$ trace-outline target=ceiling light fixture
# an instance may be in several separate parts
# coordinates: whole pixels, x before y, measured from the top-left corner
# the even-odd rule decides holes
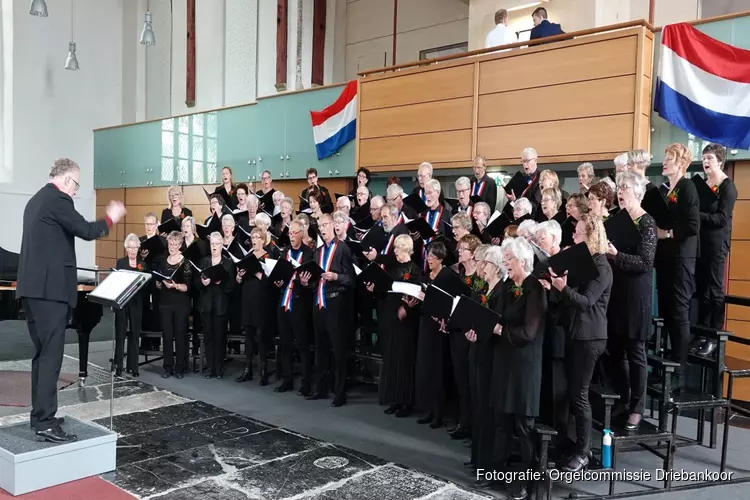
[[[41,17],[48,17],[48,12],[47,5],[45,0],[32,0],[30,5],[30,9],[29,13],[34,16]]]
[[[140,43],[146,45],[155,45],[156,43],[155,35],[153,31],[152,22],[152,16],[150,10],[150,0],[147,6],[147,10],[145,14],[145,20],[143,28],[140,39]]]

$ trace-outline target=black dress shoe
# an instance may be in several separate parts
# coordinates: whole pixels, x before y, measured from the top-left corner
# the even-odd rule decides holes
[[[712,340],[708,340],[697,350],[697,354],[701,356],[708,356],[713,353],[717,346],[716,342]]]
[[[252,369],[250,368],[246,368],[241,375],[236,378],[235,381],[239,383],[240,383],[253,380]]]
[[[298,396],[302,397],[306,397],[310,395],[311,394],[311,390],[310,387],[304,386],[302,386],[298,392]]]
[[[391,414],[395,414],[400,408],[400,406],[398,405],[393,405],[384,410],[384,414],[391,415]]]
[[[293,383],[286,382],[282,382],[282,384],[281,384],[274,389],[274,392],[281,393],[287,392],[291,390],[293,390]]]
[[[139,378],[139,371],[136,371],[132,372],[132,377],[137,378]]]
[[[346,397],[342,396],[337,396],[336,398],[335,396],[331,404],[332,407],[340,407],[346,404]]]
[[[576,454],[571,457],[565,464],[562,468],[563,471],[568,472],[579,472],[587,469],[589,462],[589,455]]]
[[[524,485],[516,483],[511,484],[508,491],[508,498],[515,500],[526,500],[528,497],[528,493],[527,489]]]
[[[212,379],[216,377],[216,375],[214,374],[209,373],[203,376],[205,377],[203,378],[208,379]]]
[[[395,414],[395,418],[404,418],[409,416],[412,412],[412,408],[409,406],[403,406],[405,407],[401,407]]]
[[[268,372],[266,364],[262,364],[260,368],[260,386],[266,386],[268,383]]]
[[[430,428],[435,429],[442,427],[443,427],[444,423],[442,419],[443,418],[437,417],[433,419],[433,421],[429,424]]]
[[[171,375],[172,374],[168,371],[164,371],[163,375],[162,373],[162,378],[169,378]]]
[[[62,430],[60,426],[57,425],[47,429],[37,430],[35,434],[38,441],[46,441],[56,443],[64,443],[77,441],[77,436],[73,434],[69,434]]]
[[[638,419],[638,421],[634,423],[628,420],[624,425],[624,429],[631,432],[636,431],[638,430],[642,421],[642,417]]]
[[[184,377],[185,376],[181,373],[179,373],[175,375],[175,378],[179,379],[183,379]]]
[[[455,440],[465,439],[469,438],[471,434],[469,429],[465,426],[459,424],[454,430],[453,432],[449,433],[450,437]]]
[[[481,479],[483,480],[478,480],[474,482],[474,488],[479,489],[489,489],[495,487],[498,483],[494,481],[487,479]]]
[[[50,427],[59,426],[63,424],[64,422],[64,417],[55,417],[57,418],[53,418],[50,424]],[[36,427],[35,423],[30,423],[30,428],[34,428]]]
[[[427,424],[432,422],[433,418],[433,413],[428,413],[428,414],[421,418],[417,420],[417,423],[421,425]]]
[[[317,391],[316,391],[306,397],[306,400],[315,400],[326,399],[328,394],[324,394]]]
[[[223,379],[223,372],[219,372],[221,373],[217,374],[216,378],[219,379]]]

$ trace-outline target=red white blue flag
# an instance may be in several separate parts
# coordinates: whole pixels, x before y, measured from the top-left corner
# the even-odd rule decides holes
[[[750,149],[750,51],[731,46],[712,38],[686,23],[664,26],[654,107],[655,111],[670,123],[702,139],[717,143],[730,148]]]
[[[346,86],[339,97],[333,104],[322,111],[312,111],[311,114],[315,144],[319,161],[334,154],[347,143],[354,139],[356,135],[357,95],[357,81],[350,81]]]

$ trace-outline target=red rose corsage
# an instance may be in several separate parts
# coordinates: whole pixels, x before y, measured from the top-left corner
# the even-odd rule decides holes
[[[467,276],[466,278],[465,276],[465,281],[466,285],[471,285],[471,277]]]
[[[719,190],[719,186],[712,186],[711,188],[712,192],[715,192],[713,193],[718,194]]]
[[[183,219],[185,218],[185,214],[184,213],[180,213],[180,218]]]
[[[405,273],[402,278],[404,279],[402,280],[408,281],[410,279],[410,275],[409,273]]]
[[[137,267],[136,267],[138,271],[142,271],[144,268],[142,264],[137,264]]]
[[[514,285],[511,290],[512,293],[514,297],[519,297],[523,295],[523,287]]]
[[[486,295],[482,295],[481,294],[480,299],[482,305],[487,305],[488,300]]]
[[[677,203],[678,201],[678,191],[680,190],[675,190],[668,196],[667,201],[671,203]]]

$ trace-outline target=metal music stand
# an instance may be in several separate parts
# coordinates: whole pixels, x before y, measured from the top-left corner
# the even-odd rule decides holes
[[[99,285],[86,296],[88,300],[118,310],[124,309],[130,301],[151,279],[151,274],[127,270],[113,270]],[[117,324],[115,320],[114,325],[112,343],[112,356],[110,360],[110,370],[111,374],[110,387],[110,421],[109,430],[113,431],[114,391],[114,385],[116,366],[115,352],[116,348],[116,334]]]

